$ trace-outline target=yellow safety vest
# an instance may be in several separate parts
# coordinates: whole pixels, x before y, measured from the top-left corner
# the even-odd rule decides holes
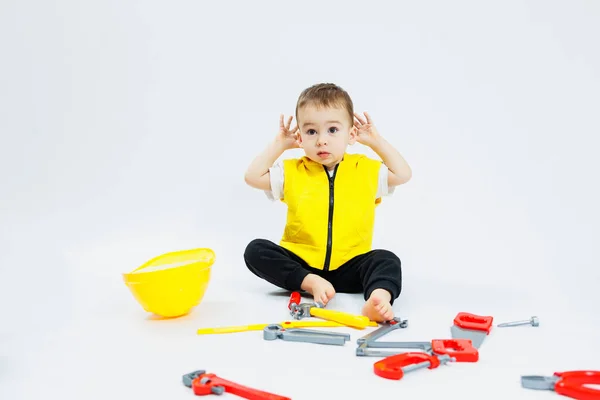
[[[334,270],[356,256],[371,251],[376,206],[382,201],[377,197],[378,179],[381,162],[360,154],[345,154],[342,161],[336,166],[331,177],[324,166],[305,157],[284,160],[284,191],[282,200],[288,207],[286,224],[280,245],[294,253],[307,262],[311,267],[328,271]]]

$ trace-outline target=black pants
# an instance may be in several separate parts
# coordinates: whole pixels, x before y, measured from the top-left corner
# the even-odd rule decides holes
[[[367,253],[357,256],[334,271],[324,271],[310,267],[306,262],[294,253],[266,239],[255,239],[247,245],[244,255],[245,262],[250,271],[259,277],[281,288],[292,291],[301,291],[301,284],[305,277],[310,273],[318,275],[330,282],[336,291],[340,293],[364,293],[364,300],[368,299],[374,289],[386,289],[391,293],[391,303],[399,296],[402,289],[402,283],[401,260],[393,253],[386,250],[372,250]]]

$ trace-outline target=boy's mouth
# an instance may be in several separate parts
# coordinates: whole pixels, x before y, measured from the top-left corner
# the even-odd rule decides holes
[[[325,157],[331,154],[329,152],[321,151],[316,154],[321,157]]]

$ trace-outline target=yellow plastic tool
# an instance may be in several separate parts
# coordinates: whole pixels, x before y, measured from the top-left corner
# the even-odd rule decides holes
[[[145,311],[164,317],[179,317],[187,314],[202,301],[210,279],[211,268],[215,260],[215,253],[210,248],[197,248],[195,249],[185,250],[166,253],[152,259],[131,272],[122,274],[125,283],[138,303],[142,306]]]
[[[310,314],[311,316],[323,319],[330,321],[334,321],[344,325],[359,329],[363,329],[368,326],[371,322],[368,317],[360,315],[356,315],[334,310],[328,310],[323,308],[315,307],[310,307]]]
[[[365,316],[352,314],[339,311],[324,309],[322,305],[315,303],[302,303],[302,298],[300,292],[294,290],[290,296],[288,307],[294,319],[298,320],[312,316],[330,321],[334,321],[347,326],[359,329],[363,329],[368,326],[371,322],[369,318]]]
[[[197,330],[197,334],[201,335],[206,334],[220,334],[262,330],[266,327],[273,324],[252,324],[252,325],[211,328],[202,328]],[[285,321],[278,324],[285,328],[297,328],[320,327],[347,327],[347,325],[332,321],[322,321],[300,320],[295,320],[293,321]],[[369,321],[368,326],[378,327],[378,323],[374,321]]]

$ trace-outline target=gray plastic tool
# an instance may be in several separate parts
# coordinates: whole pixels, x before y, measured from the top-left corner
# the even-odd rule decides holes
[[[264,340],[274,340],[279,339],[287,341],[303,342],[330,345],[344,345],[346,341],[350,341],[350,335],[346,334],[298,328],[294,328],[288,329],[276,324],[272,324],[263,329],[263,336]]]
[[[515,321],[503,323],[498,324],[497,327],[511,327],[525,325],[530,325],[534,327],[538,327],[539,325],[539,318],[536,316],[532,316],[529,320],[517,321]]]
[[[397,329],[408,327],[408,321],[397,317],[392,320],[387,322],[379,328],[360,338],[357,341],[358,346],[356,350],[356,356],[368,356],[385,357],[398,354],[398,351],[388,351],[374,350],[371,348],[421,348],[426,351],[427,347],[431,350],[431,343],[421,342],[389,342],[377,341],[377,339]]]

